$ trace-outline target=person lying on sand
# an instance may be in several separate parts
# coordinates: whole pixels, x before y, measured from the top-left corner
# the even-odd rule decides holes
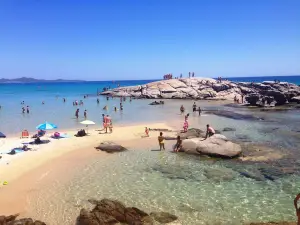
[[[160,150],[161,152],[162,149],[165,150],[165,146],[164,143],[165,137],[164,139],[163,134],[161,131],[160,134],[158,137],[158,139]]]

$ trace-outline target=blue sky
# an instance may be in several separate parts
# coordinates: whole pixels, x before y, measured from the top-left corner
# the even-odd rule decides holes
[[[97,0],[31,0],[1,0],[0,5],[0,77],[13,78],[24,76],[48,79],[62,78],[67,79],[103,80],[130,79],[143,79],[160,78],[168,72],[177,75],[181,73],[185,75],[190,71],[194,71],[197,76],[211,77],[224,76],[295,75],[300,73],[300,0]]]

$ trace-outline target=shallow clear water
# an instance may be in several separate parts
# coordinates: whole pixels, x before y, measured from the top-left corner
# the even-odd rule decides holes
[[[46,190],[38,192],[30,201],[31,210],[38,214],[37,218],[44,220],[53,224],[74,224],[75,219],[81,207],[91,207],[86,199],[93,198],[97,199],[108,198],[118,199],[128,205],[140,208],[147,212],[156,211],[166,211],[177,215],[182,223],[186,225],[203,224],[226,224],[237,225],[252,221],[290,221],[295,219],[294,207],[292,202],[300,184],[300,178],[293,175],[283,177],[272,182],[268,180],[258,181],[241,176],[238,172],[241,168],[239,163],[231,161],[208,161],[193,157],[168,152],[156,152],[149,150],[130,151],[114,155],[108,159],[99,157],[82,170],[69,182],[63,185],[55,183]],[[257,168],[257,165],[242,165],[243,169],[249,171]]]

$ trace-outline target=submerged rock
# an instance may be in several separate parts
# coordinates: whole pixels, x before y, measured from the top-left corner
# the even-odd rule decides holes
[[[204,170],[204,175],[209,179],[215,181],[230,181],[234,179],[235,177],[235,172],[233,170],[226,168],[209,168]]]
[[[178,218],[178,217],[169,213],[165,212],[151,212],[150,215],[151,216],[155,219],[154,220],[164,224],[173,222],[177,220]]]
[[[95,205],[94,209],[90,211],[85,209],[81,209],[80,214],[77,219],[77,225],[115,225],[119,224],[130,225],[153,225],[155,220],[162,223],[167,223],[172,222],[178,219],[177,217],[171,214],[164,212],[158,212],[150,213],[150,215],[143,211],[137,208],[133,207],[127,207],[122,203],[118,201],[114,200],[107,199],[103,199],[99,201],[92,199],[88,201]]]
[[[259,118],[252,115],[236,113],[232,111],[218,110],[211,110],[204,112],[207,114],[212,114],[218,116],[220,116],[232,119],[239,120],[264,120],[263,118]]]
[[[224,158],[232,158],[236,157],[240,155],[242,151],[240,145],[234,143],[229,141],[225,136],[218,134],[216,134],[211,137],[204,140],[199,138],[195,138],[184,140],[183,139],[182,145],[182,149],[185,153],[192,154],[208,155],[209,156]]]
[[[225,129],[224,127],[222,131],[225,132],[232,131],[236,131],[236,129],[235,128],[225,127]]]
[[[127,150],[126,148],[113,142],[103,142],[98,146],[94,148],[102,151],[106,151],[108,153],[121,152]]]

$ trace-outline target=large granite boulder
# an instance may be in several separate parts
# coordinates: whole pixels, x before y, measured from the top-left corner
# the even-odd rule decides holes
[[[108,142],[103,142],[98,145],[100,146],[95,147],[95,149],[107,152],[108,153],[112,153],[125,151],[128,150],[124,147],[113,142],[112,142],[106,141]]]
[[[271,105],[280,105],[288,103],[291,99],[300,95],[300,87],[294,84],[284,82],[276,83],[272,81],[267,81],[262,83],[242,82],[235,82],[227,81],[217,82],[215,79],[209,78],[194,77],[190,78],[174,79],[151,82],[145,85],[132,86],[126,87],[121,87],[103,92],[100,94],[115,96],[130,96],[138,98],[150,98],[157,99],[155,98],[178,99],[211,99],[218,100],[223,99],[232,100],[236,97],[241,98],[241,95],[248,95],[246,98],[250,105],[261,105],[266,99],[273,100]]]
[[[14,214],[16,215],[4,216],[0,216],[0,225],[46,225],[46,223],[39,221],[40,220],[35,221],[31,218],[29,218],[15,219],[20,215],[18,214]]]
[[[182,151],[189,154],[206,155],[215,157],[226,158],[232,158],[237,157],[241,154],[242,150],[240,145],[234,143],[229,141],[224,135],[216,134],[211,137],[207,138],[206,140],[199,138],[195,138],[183,140],[182,145]]]
[[[133,207],[127,207],[122,203],[118,201],[114,200],[106,199],[102,199],[101,201],[93,200],[88,201],[96,206],[90,211],[85,209],[81,209],[80,213],[77,219],[77,225],[121,225],[119,224],[126,225],[153,225],[155,221],[161,222],[162,220],[165,225],[178,219],[177,217],[171,214],[163,212],[157,212],[148,214],[140,209]]]

